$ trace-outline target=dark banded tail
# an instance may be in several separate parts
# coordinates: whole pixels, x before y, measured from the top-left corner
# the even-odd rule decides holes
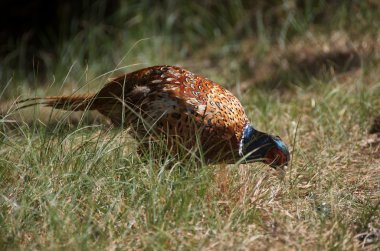
[[[33,106],[38,105],[43,105],[48,107],[52,107],[56,109],[60,109],[70,111],[78,111],[91,110],[96,109],[93,107],[93,103],[95,95],[93,94],[83,94],[85,95],[69,96],[49,96],[41,98],[38,97],[34,98],[24,99],[15,103],[18,105],[16,111],[22,109]]]

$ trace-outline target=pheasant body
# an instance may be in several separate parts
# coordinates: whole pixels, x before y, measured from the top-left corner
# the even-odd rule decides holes
[[[289,155],[287,148],[283,149],[270,140],[275,137],[256,131],[251,125],[239,100],[230,92],[218,84],[212,81],[179,67],[173,66],[154,66],[123,75],[110,81],[98,93],[74,97],[67,96],[45,97],[43,104],[64,110],[97,110],[111,120],[113,124],[132,128],[134,137],[138,140],[155,138],[164,135],[168,140],[169,148],[179,144],[190,150],[199,143],[207,161],[215,163],[220,162],[234,162],[245,155],[247,149],[257,152],[258,151],[249,147],[258,143],[258,139],[262,140],[268,138],[270,142],[262,143],[277,147],[270,163],[262,156],[256,156],[252,161],[262,159],[265,163],[282,165],[288,161]],[[260,155],[266,155],[266,152]]]

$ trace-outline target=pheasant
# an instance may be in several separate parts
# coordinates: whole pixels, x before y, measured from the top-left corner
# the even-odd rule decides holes
[[[230,92],[215,82],[179,67],[163,65],[146,68],[120,76],[110,81],[98,93],[73,96],[49,96],[42,98],[34,98],[18,101],[25,105],[18,109],[40,104],[57,109],[73,111],[96,110],[108,118],[116,126],[130,127],[133,136],[146,147],[148,140],[156,139],[163,135],[166,139],[169,149],[174,149],[179,145],[190,151],[199,144],[205,160],[209,163],[235,163],[239,161],[250,162],[261,161],[275,168],[285,166],[290,158],[289,152],[285,143],[278,137],[256,130],[249,121],[239,100]]]

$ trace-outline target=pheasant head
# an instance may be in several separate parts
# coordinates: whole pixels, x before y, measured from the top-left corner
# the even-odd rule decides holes
[[[239,153],[240,157],[244,157],[246,162],[263,162],[269,165],[274,168],[278,168],[287,165],[290,159],[289,151],[285,143],[282,141],[280,137],[261,132],[252,127],[252,125],[247,123],[243,130],[243,134],[242,138],[240,142]]]

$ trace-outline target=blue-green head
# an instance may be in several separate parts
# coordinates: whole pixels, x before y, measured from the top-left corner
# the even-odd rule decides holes
[[[282,167],[288,164],[290,160],[290,156],[288,148],[284,142],[282,141],[280,137],[267,134],[256,130],[248,123],[244,128],[242,138],[240,142],[239,152],[239,156],[244,158],[246,162],[263,162],[269,165],[274,168]]]

